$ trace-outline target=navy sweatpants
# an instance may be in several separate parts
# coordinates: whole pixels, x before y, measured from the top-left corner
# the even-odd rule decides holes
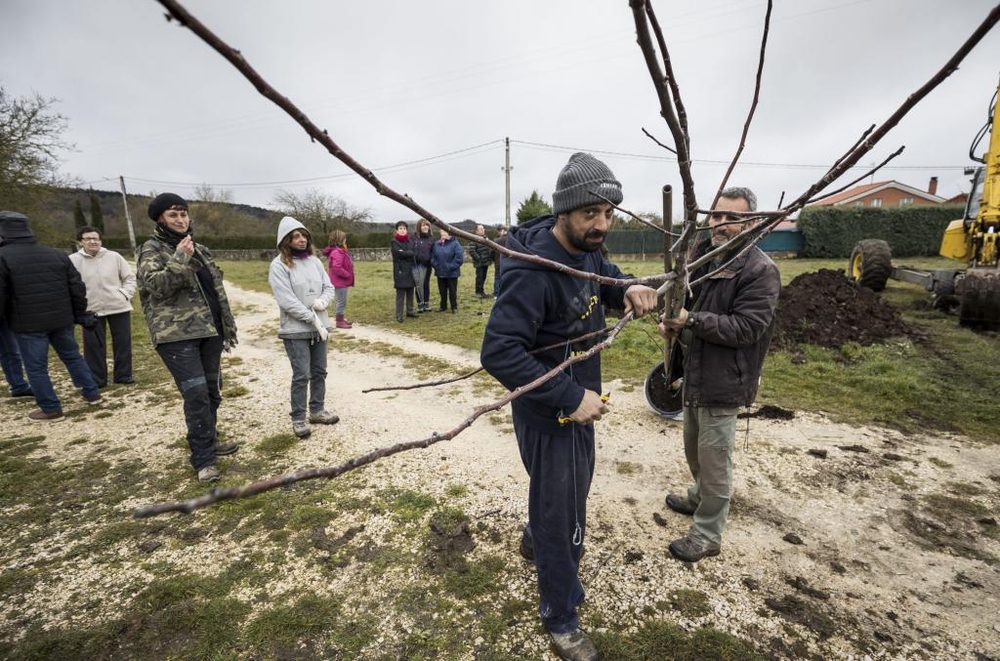
[[[513,424],[522,461],[530,477],[528,511],[529,525],[533,542],[540,600],[539,615],[548,630],[557,633],[566,633],[578,627],[576,609],[584,600],[584,591],[579,579],[578,572],[586,526],[586,503],[595,466],[594,427],[568,424],[564,432],[554,435],[541,433],[532,428],[515,414]]]

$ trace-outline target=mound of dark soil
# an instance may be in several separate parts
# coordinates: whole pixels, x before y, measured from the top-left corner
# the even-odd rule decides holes
[[[840,271],[829,269],[799,275],[782,289],[777,313],[778,325],[773,342],[775,346],[787,348],[804,343],[833,348],[852,342],[862,345],[870,345],[893,336],[913,335],[914,331],[902,319],[898,310],[870,289],[859,286]]]

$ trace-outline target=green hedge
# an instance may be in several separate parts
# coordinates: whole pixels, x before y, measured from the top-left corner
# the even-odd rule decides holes
[[[807,207],[799,215],[797,225],[804,238],[804,246],[799,256],[810,258],[849,258],[857,241],[869,238],[883,239],[889,243],[894,257],[937,256],[944,232],[949,222],[963,217],[964,207],[960,205],[910,205],[900,208],[838,207]]]

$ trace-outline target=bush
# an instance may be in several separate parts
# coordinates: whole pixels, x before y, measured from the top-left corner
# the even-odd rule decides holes
[[[804,246],[799,256],[810,258],[849,258],[856,242],[869,238],[882,239],[889,243],[894,257],[937,256],[944,232],[949,222],[962,217],[965,209],[960,205],[911,205],[900,208],[840,207],[808,207],[801,212],[796,225],[804,237]]]

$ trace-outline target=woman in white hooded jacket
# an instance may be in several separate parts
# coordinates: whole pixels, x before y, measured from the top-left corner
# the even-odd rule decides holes
[[[323,263],[315,256],[311,235],[304,225],[292,217],[286,216],[280,221],[277,236],[278,254],[271,263],[268,280],[280,310],[279,336],[282,340],[292,368],[291,399],[291,416],[294,434],[301,439],[311,435],[311,424],[335,424],[340,418],[325,408],[325,382],[327,374],[327,337],[332,326],[326,309],[334,295],[334,289]]]

